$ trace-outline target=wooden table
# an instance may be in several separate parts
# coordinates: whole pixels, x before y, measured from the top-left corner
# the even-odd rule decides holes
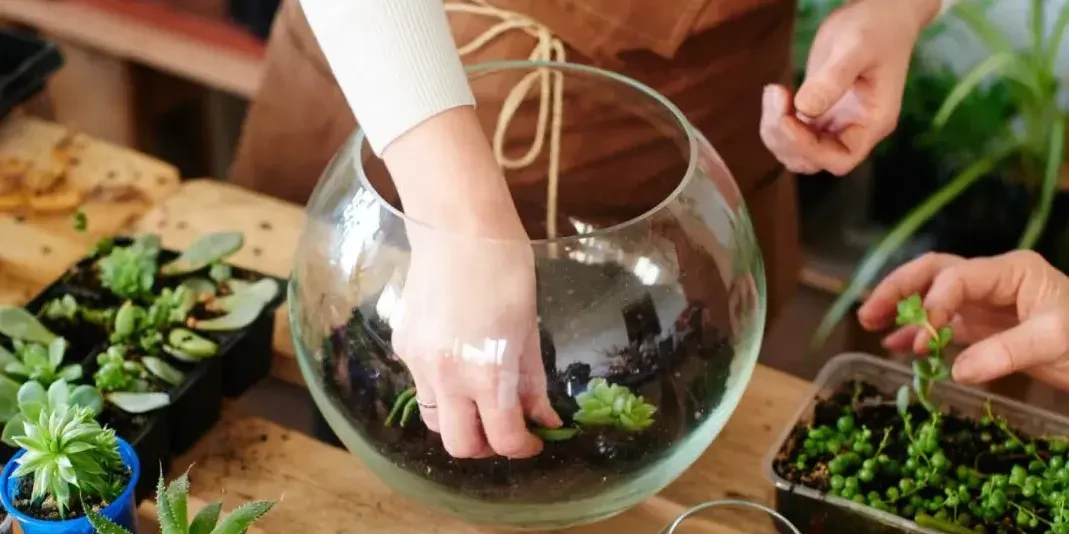
[[[281,503],[257,525],[260,532],[281,533],[387,532],[391,534],[485,534],[493,531],[426,511],[393,492],[366,469],[356,457],[267,420],[245,414],[232,403],[224,411],[222,422],[188,453],[175,461],[172,476],[191,466],[192,498],[202,504],[223,495],[227,510],[248,499],[282,499]],[[771,489],[763,470],[764,455],[810,387],[806,382],[760,366],[736,413],[719,438],[692,468],[664,491],[634,509],[606,522],[567,531],[572,534],[631,533],[657,533],[688,506],[711,499],[730,497],[770,502]],[[205,231],[235,229],[245,231],[248,245],[233,259],[238,264],[282,276],[288,275],[291,258],[303,217],[301,208],[214,181],[187,181],[129,229],[159,233],[166,247],[182,248]],[[56,229],[22,224],[4,231],[5,252],[10,241],[16,250],[35,251],[45,239],[64,253],[26,255],[24,261],[42,273],[58,273],[86,248],[86,239]],[[774,532],[768,519],[745,511],[711,511],[687,523],[682,533],[735,533]],[[285,311],[279,313],[273,374],[290,382],[302,384],[288,334]],[[0,286],[22,286],[21,300],[51,279],[44,274],[26,274],[13,278],[8,271],[1,271]],[[143,521],[151,521],[153,506],[146,502],[140,510]]]

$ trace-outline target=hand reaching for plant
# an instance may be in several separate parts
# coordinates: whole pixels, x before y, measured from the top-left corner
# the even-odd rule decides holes
[[[954,380],[965,383],[982,383],[1020,370],[1061,389],[1069,390],[1069,279],[1050,265],[1038,254],[1028,251],[1016,251],[990,258],[968,259],[944,254],[929,254],[899,268],[878,285],[859,311],[859,321],[868,330],[884,329],[894,322],[898,301],[915,293],[923,294],[929,322],[937,329],[949,325],[957,342],[971,345],[956,358],[953,369]],[[889,349],[925,352],[930,333],[913,325],[903,327],[886,337],[884,343]]]
[[[518,458],[534,456],[542,450],[542,442],[527,430],[527,418],[552,429],[562,424],[549,402],[539,342],[535,296],[533,253],[524,235],[513,241],[494,241],[410,226],[409,237],[412,244],[411,262],[401,301],[401,315],[393,335],[393,345],[414,378],[422,418],[429,429],[440,433],[445,449],[456,458],[473,458],[497,455]]]
[[[922,28],[938,13],[940,0],[909,0],[898,2],[879,0],[859,0],[835,10],[820,27],[811,47],[805,79],[795,96],[780,85],[770,85],[764,90],[761,138],[777,158],[789,169],[795,172],[811,174],[824,170],[840,176],[847,174],[865,158],[877,143],[895,129],[913,48]]]

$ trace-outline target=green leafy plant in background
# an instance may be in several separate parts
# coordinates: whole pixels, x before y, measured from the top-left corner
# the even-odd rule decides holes
[[[66,384],[57,382],[36,402],[21,402],[25,433],[13,438],[14,442],[26,452],[15,461],[18,465],[13,474],[14,478],[33,475],[32,500],[37,501],[47,498],[54,500],[60,517],[66,517],[72,498],[86,503],[93,497],[110,503],[121,494],[127,481],[121,476],[127,471],[118,452],[118,442],[113,430],[101,427],[95,418],[97,413],[90,407],[70,404],[70,391]]]
[[[222,500],[215,501],[202,508],[190,521],[189,514],[188,495],[190,484],[187,472],[165,487],[162,472],[158,481],[156,505],[160,534],[243,534],[257,521],[267,514],[277,502],[273,501],[255,501],[244,504],[220,519],[222,508]],[[131,534],[127,530],[95,512],[89,511],[86,515],[97,534]]]
[[[883,271],[892,255],[938,212],[980,180],[1001,169],[1009,168],[1013,176],[1032,193],[1034,207],[1017,247],[1024,249],[1033,248],[1043,233],[1050,215],[1064,158],[1066,118],[1057,103],[1058,80],[1055,69],[1059,51],[1069,24],[1069,2],[1060,8],[1052,31],[1047,35],[1042,0],[1031,0],[1032,43],[1019,51],[992,23],[986,15],[986,2],[970,2],[961,4],[952,11],[991,49],[992,55],[974,67],[949,92],[934,120],[936,130],[947,126],[956,114],[965,122],[971,118],[961,112],[967,101],[984,91],[984,84],[992,79],[1003,87],[1014,116],[1019,119],[1021,128],[1014,128],[1008,119],[991,139],[979,144],[976,157],[942,187],[908,213],[866,255],[856,269],[847,287],[838,297],[824,317],[813,338],[813,345],[820,345],[853,306],[857,299]]]

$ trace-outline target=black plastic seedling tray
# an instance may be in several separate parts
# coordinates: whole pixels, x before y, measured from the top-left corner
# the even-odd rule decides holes
[[[192,365],[167,358],[170,364],[183,372],[187,378],[182,384],[170,390],[171,404],[164,409],[146,414],[125,414],[112,405],[107,406],[100,420],[115,428],[118,434],[133,445],[144,467],[151,476],[143,476],[136,491],[138,500],[154,495],[157,468],[169,469],[173,457],[186,451],[219,421],[223,396],[239,396],[269,373],[272,356],[275,311],[284,300],[285,280],[275,278],[280,288],[279,294],[262,312],[258,319],[241,331],[200,333],[218,343],[219,355]],[[53,299],[68,294],[100,308],[119,305],[121,301],[103,289],[92,274],[93,256],[81,260],[57,280],[34,297],[24,308],[37,315]],[[65,337],[70,344],[63,364],[81,363],[83,367],[82,383],[91,383],[93,374],[98,368],[96,356],[108,346],[106,334],[94,328],[75,327],[41,317],[42,322],[58,335]],[[232,267],[233,277],[251,281],[269,277],[255,271]],[[160,262],[166,262],[178,256],[179,252],[163,249],[160,253]],[[9,458],[13,453],[0,444],[0,459]],[[117,246],[127,245],[132,241],[126,237],[115,240]],[[177,285],[182,278],[163,282],[168,286]],[[0,344],[10,347],[9,341],[0,336]]]
[[[0,29],[0,118],[5,117],[17,106],[33,96],[43,88],[49,76],[63,64],[63,58],[55,45],[21,32]]]

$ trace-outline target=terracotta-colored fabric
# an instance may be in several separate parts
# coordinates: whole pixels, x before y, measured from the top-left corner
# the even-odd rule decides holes
[[[743,190],[765,259],[772,310],[778,309],[794,289],[800,259],[793,177],[783,172],[762,143],[758,131],[762,87],[770,82],[790,82],[790,40],[795,3],[790,0],[491,0],[494,5],[523,13],[547,25],[565,42],[571,62],[602,66],[647,84],[674,102],[719,152]],[[231,178],[241,185],[296,202],[305,202],[324,168],[356,125],[295,0],[284,0],[268,46],[268,63],[262,87],[249,112]],[[617,219],[642,213],[669,193],[681,175],[679,149],[654,135],[646,122],[627,115],[572,105],[566,95],[560,190],[561,212],[584,210],[584,216]],[[521,211],[533,217],[544,212],[544,160],[527,172],[508,174]],[[505,59],[527,59],[535,40],[514,31],[464,59],[469,64]],[[490,27],[493,21],[465,14],[450,14],[455,38],[463,44]],[[500,83],[475,79],[472,85],[478,99],[501,94]],[[524,106],[513,122],[517,131],[534,117],[536,106]],[[565,79],[566,91],[582,80]],[[480,117],[487,126],[497,119],[495,115]],[[526,151],[526,143],[508,154]]]

